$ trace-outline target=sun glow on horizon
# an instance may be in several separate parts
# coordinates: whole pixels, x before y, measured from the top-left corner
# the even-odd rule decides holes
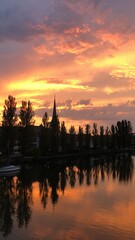
[[[8,89],[12,91],[14,90],[18,91],[16,90],[23,90],[36,91],[34,90],[38,91],[41,90],[39,91],[49,90],[53,90],[58,91],[56,90],[73,89],[80,89],[84,90],[88,87],[81,85],[77,85],[77,81],[78,82],[75,78],[75,80],[71,80],[72,83],[71,84],[61,83],[50,83],[43,81],[37,82],[26,80],[28,81],[20,82],[11,83],[8,85]],[[93,91],[93,88],[90,89]]]

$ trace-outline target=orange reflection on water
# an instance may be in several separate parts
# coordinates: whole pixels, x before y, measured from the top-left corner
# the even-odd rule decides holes
[[[102,165],[96,158],[95,163],[92,167],[86,162],[82,161],[80,165],[75,165],[68,167],[61,166],[56,168],[52,167],[43,169],[39,168],[26,169],[24,173],[17,177],[13,178],[7,178],[1,179],[1,193],[7,204],[6,206],[1,199],[0,203],[4,210],[1,215],[3,221],[1,226],[6,225],[5,214],[8,208],[8,213],[11,219],[14,217],[17,223],[18,231],[22,230],[21,234],[25,233],[24,227],[27,227],[27,236],[28,238],[32,237],[38,239],[64,239],[73,239],[73,236],[79,239],[89,239],[89,235],[94,240],[97,235],[101,240],[106,236],[107,239],[135,239],[128,236],[134,236],[135,232],[134,222],[135,200],[135,194],[134,190],[135,182],[133,176],[133,170],[132,159],[127,158],[128,168],[121,161],[107,161]],[[15,210],[14,215],[11,210],[13,207]],[[4,230],[6,233],[6,226]]]
[[[51,194],[53,188],[49,187],[48,192],[48,196],[46,208],[45,207],[46,216],[53,214],[53,221],[51,217],[51,223],[55,229],[55,227],[58,224],[62,225],[56,231],[56,235],[57,239],[62,239],[64,235],[66,240],[72,238],[73,234],[77,238],[81,237],[85,237],[85,239],[89,239],[86,229],[91,229],[91,239],[94,239],[94,232],[102,228],[102,234],[109,234],[112,230],[114,236],[120,236],[124,238],[124,233],[126,238],[128,236],[125,234],[135,234],[134,222],[135,202],[135,193],[131,191],[132,188],[129,189],[127,182],[119,182],[117,178],[113,181],[111,173],[110,171],[110,175],[105,172],[104,176],[104,180],[102,179],[100,169],[97,171],[98,177],[98,181],[95,186],[94,174],[90,175],[92,176],[90,186],[86,185],[86,175],[84,171],[84,181],[80,186],[79,181],[79,174],[78,176],[80,170],[76,167],[74,167],[73,170],[75,174],[75,184],[72,188],[68,179],[66,187],[63,193],[59,187],[56,191],[58,195],[58,201],[52,206],[51,199]],[[38,209],[37,215],[40,215],[40,218],[44,218],[44,216],[41,205],[41,201],[39,191],[39,187],[38,183],[33,183],[33,196],[35,208]],[[46,223],[46,231],[42,230],[42,232],[36,233],[42,236],[48,236],[53,234],[49,226],[49,223]],[[70,226],[68,230],[64,227],[68,220]],[[41,222],[40,229],[43,227]],[[35,224],[39,224],[36,221]],[[128,198],[129,194],[131,196]],[[134,184],[134,181],[131,183]]]

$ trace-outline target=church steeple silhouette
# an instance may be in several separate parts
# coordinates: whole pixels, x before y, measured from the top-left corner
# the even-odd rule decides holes
[[[59,128],[59,121],[56,109],[56,100],[54,95],[54,99],[53,112],[51,124],[51,127],[54,128]]]
[[[56,152],[58,151],[59,141],[59,137],[60,125],[59,120],[56,109],[56,100],[54,95],[54,100],[53,111],[52,118],[50,126],[51,126],[51,146],[52,152]]]
[[[55,95],[54,97],[54,101],[53,110],[52,121],[56,120],[57,116],[56,109],[56,104]]]

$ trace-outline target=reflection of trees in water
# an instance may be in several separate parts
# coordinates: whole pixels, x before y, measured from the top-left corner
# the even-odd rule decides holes
[[[60,175],[60,185],[59,185],[62,192],[64,194],[65,189],[67,184],[68,178],[67,170],[65,169],[64,168],[62,172],[61,170],[59,177]]]
[[[59,196],[58,191],[61,191],[64,195],[64,193],[68,179],[67,169],[64,167],[60,168],[60,169],[56,167],[50,167],[50,168],[46,170],[47,169],[42,169],[39,180],[39,190],[41,201],[43,208],[46,208],[48,201],[49,196],[51,199],[52,204],[54,205],[57,203]],[[72,186],[72,183],[71,184]]]
[[[57,192],[58,186],[59,185],[57,185],[59,181],[55,181],[53,177],[50,179],[50,183],[49,184],[52,189],[51,194],[51,198],[53,206],[54,205],[57,203],[58,199],[59,196]]]
[[[12,232],[14,219],[16,216],[18,223],[18,227],[27,226],[29,222],[31,215],[32,211],[31,210],[30,205],[32,202],[32,186],[29,182],[19,179],[16,177],[4,177],[0,178],[0,231],[3,232],[3,236],[6,236]]]
[[[84,170],[82,169],[81,168],[78,172],[79,185],[82,185],[84,181]]]
[[[3,235],[6,236],[11,233],[13,226],[13,215],[15,214],[15,210],[16,196],[15,185],[14,178],[9,178],[3,177],[0,182],[0,231],[3,232]]]
[[[26,175],[22,175],[22,177],[17,179],[17,215],[18,227],[23,227],[24,225],[26,228],[30,220],[32,212],[31,206],[32,204],[32,181],[29,175],[25,174]]]
[[[43,179],[43,180],[39,182],[39,189],[41,200],[41,202],[43,206],[43,208],[46,208],[48,199],[48,191],[49,193],[48,180],[47,179]]]
[[[53,205],[55,205],[57,203],[59,195],[58,196],[58,191],[60,188],[59,183],[60,185],[62,178],[60,181],[60,173],[58,169],[56,168],[51,168],[47,170],[49,171],[42,171],[41,174],[39,181],[39,190],[42,204],[45,209],[48,201],[49,191],[50,193],[50,197]],[[62,188],[61,191],[63,191],[63,186],[61,184]]]
[[[70,167],[69,170],[68,175],[69,173],[69,182],[71,187],[74,188],[75,187],[76,179],[76,173],[73,167]]]
[[[73,163],[67,167],[57,167],[59,166],[52,167],[45,171],[42,175],[42,179],[40,178],[39,188],[41,200],[43,207],[45,208],[47,204],[48,200],[50,197],[53,205],[57,203],[58,201],[59,195],[59,191],[60,191],[64,194],[67,185],[71,187],[71,188],[75,188],[76,184],[82,185],[85,184],[88,186],[92,184],[97,185],[99,181],[105,181],[105,180],[110,178],[114,179],[118,179],[120,181],[130,181],[132,180],[133,170],[133,161],[131,157],[130,156],[122,155],[124,156],[112,157],[108,157],[108,156],[100,158],[101,159],[97,158],[93,160],[91,159],[83,159],[73,164]]]
[[[81,159],[80,161],[72,163],[70,162],[69,166],[52,166],[49,168],[43,168],[38,171],[35,168],[35,173],[33,170],[23,171],[22,174],[15,178],[11,177],[6,177],[0,178],[0,230],[4,236],[10,234],[13,228],[13,221],[16,217],[18,223],[18,227],[27,227],[31,218],[32,212],[32,184],[35,180],[39,182],[39,190],[41,201],[43,208],[46,208],[47,204],[50,198],[53,205],[57,204],[60,195],[60,191],[63,195],[67,186],[73,188],[79,185],[85,185],[89,186],[92,184],[97,185],[99,181],[104,181],[110,178],[114,180],[118,178],[118,181],[131,181],[133,174],[133,161],[131,157],[124,155],[125,156],[109,157],[103,157],[99,159]]]
[[[115,158],[116,157],[106,157],[103,159],[95,160],[95,164],[92,169],[93,174],[93,178],[95,185],[96,183],[97,185],[99,176],[103,182],[106,178],[118,179],[120,181],[130,181],[132,180],[133,172],[133,161],[130,155],[120,155]]]
[[[91,170],[92,169],[88,168],[85,174],[86,176],[86,185],[89,185],[87,186],[91,185],[91,179],[92,177]]]
[[[51,167],[46,171],[47,170],[42,170],[39,181],[39,190],[42,206],[43,204],[43,208],[46,208],[48,201],[48,197],[50,197],[52,203],[54,206],[57,202],[58,201],[59,195],[58,191],[61,191],[63,195],[68,181],[69,179],[70,183],[70,184],[72,188],[75,186],[75,181],[76,175],[74,170],[71,166],[71,168],[61,167],[63,168]]]
[[[133,174],[133,170],[134,166],[133,165],[133,161],[131,157],[132,156],[126,155],[128,156],[119,156],[116,160],[111,163],[110,171],[112,175],[113,179],[114,179],[118,178],[120,182],[121,181],[131,181],[132,179]]]

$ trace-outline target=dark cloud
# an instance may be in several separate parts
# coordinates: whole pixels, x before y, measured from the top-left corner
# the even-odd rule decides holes
[[[8,39],[25,39],[26,36],[29,35],[28,30],[29,30],[28,26],[30,22],[30,16],[26,10],[24,12],[24,7],[21,3],[19,4],[18,5],[17,1],[1,1],[0,16],[0,38],[1,40]],[[24,4],[25,6],[25,3]]]
[[[110,74],[111,70],[111,69],[107,69],[102,70],[97,70],[97,71],[91,81],[91,78],[89,82],[83,82],[83,85],[91,87],[94,87],[100,90],[102,89],[102,90],[106,88],[107,87],[113,88],[113,92],[118,91],[124,87],[126,86],[126,88],[125,90],[129,88],[131,84],[131,78],[125,77],[116,77]],[[123,69],[120,70],[123,71]],[[120,95],[120,92],[119,93]]]
[[[78,104],[76,105],[86,105],[86,106],[91,104],[91,99],[82,99],[76,103]]]
[[[77,107],[79,105],[89,106],[90,105],[91,106],[92,105],[91,100],[92,99],[82,99],[77,102],[73,103],[73,100],[72,99],[68,99],[62,102],[58,102],[57,105],[58,109],[59,107],[63,107],[65,109],[71,109]]]
[[[102,1],[98,0],[92,1],[88,0],[80,1],[81,0],[75,1],[68,1],[54,0],[50,1],[48,0],[44,2],[40,0],[36,1],[31,0],[27,1],[25,0],[22,2],[16,0],[6,1],[1,0],[0,3],[1,4],[0,11],[0,40],[2,41],[10,39],[21,41],[28,40],[37,36],[43,35],[47,37],[49,33],[54,33],[61,34],[67,29],[79,26],[83,26],[83,24],[90,24],[91,15],[90,14],[87,20],[84,15],[84,11],[89,14],[89,7],[92,3],[94,6],[98,6]],[[81,9],[78,13],[77,9]]]
[[[72,99],[67,99],[67,100],[63,102],[59,102],[57,105],[57,109],[59,109],[59,107],[65,107],[59,111],[59,118],[66,118],[74,120],[78,120],[93,121],[101,120],[100,121],[110,121],[125,119],[132,119],[135,109],[135,101],[129,101],[123,104],[117,105],[116,106],[110,103],[108,105],[100,107],[90,106],[88,105],[88,101],[90,104],[90,100],[81,100],[77,102],[77,104],[73,104],[73,103]],[[48,102],[45,102],[44,104],[44,108],[51,113],[53,108],[52,103]],[[83,108],[79,109],[75,109],[75,108],[80,101],[81,104],[83,102],[88,107],[84,109]],[[42,113],[44,112],[44,109],[36,110],[36,113],[39,114],[39,112]],[[51,105],[51,109],[50,107]]]
[[[135,106],[135,100],[133,100],[132,102],[131,100],[131,105]]]
[[[82,110],[68,109],[62,110],[60,113],[61,116],[59,117],[64,117],[69,118],[73,120],[79,120],[77,119],[88,121],[111,121],[109,122],[113,121],[114,122],[117,118],[117,120],[126,119],[132,119],[134,112],[135,109],[134,106],[130,106],[130,108],[127,104],[116,106],[112,106],[110,103],[108,106],[102,107],[92,107],[89,109],[80,109]]]
[[[0,40],[11,39],[19,41],[31,39],[29,38],[42,34],[46,34],[53,31],[58,33],[62,33],[65,29],[75,25],[75,27],[77,22],[80,23],[80,19],[78,15],[73,15],[71,10],[65,6],[64,1],[55,0],[42,2],[41,0],[37,1],[28,0],[30,1],[23,0],[23,2],[19,2],[16,0],[9,1],[1,1],[0,14]]]
[[[40,82],[38,83],[43,82],[45,82],[53,84],[64,84],[68,83],[69,80],[65,78],[49,77],[51,78],[44,77],[42,77],[40,78],[32,81],[35,82]]]
[[[21,42],[33,40],[35,51],[43,43],[47,50],[42,55],[42,64],[48,66],[52,63],[52,64],[56,63],[56,58],[60,55],[60,61],[74,61],[75,57],[74,54],[82,54],[82,56],[91,58],[100,53],[105,49],[110,48],[110,44],[114,47],[118,47],[112,43],[108,42],[105,40],[101,39],[100,32],[108,32],[114,34],[116,31],[121,32],[121,28],[124,32],[128,30],[129,34],[129,26],[121,21],[121,24],[117,20],[117,24],[112,21],[108,21],[109,16],[106,13],[108,8],[115,9],[115,5],[107,4],[107,0],[83,0],[85,1],[75,0],[71,1],[55,0],[50,1],[48,0],[44,2],[40,0],[36,1],[29,0],[21,2],[16,0],[6,1],[1,0],[0,17],[0,41],[11,40],[15,40]],[[104,18],[104,23],[101,28],[95,19],[100,18]],[[46,58],[46,54],[50,54],[50,48],[56,57],[51,55]],[[127,37],[122,36],[123,41],[125,41]],[[62,56],[66,54],[66,59]],[[122,29],[125,25],[126,29]]]
[[[66,109],[72,109],[73,104],[72,99],[68,99],[62,102],[58,102],[57,105],[58,109],[60,107],[64,107]]]
[[[85,1],[78,0],[68,1],[60,0],[44,1],[40,0],[36,1],[30,0],[29,1],[25,0],[22,2],[15,0],[5,1],[1,0],[0,3],[0,40],[3,41],[6,39],[11,39],[15,40],[20,41],[28,40],[37,36],[44,35],[47,37],[49,32],[50,33],[54,32],[58,34],[63,33],[67,29],[79,26],[83,26],[83,24],[89,24],[90,27],[93,33],[97,30],[98,24],[94,23],[94,19],[100,16],[104,17],[109,8],[110,8],[113,14],[107,15],[108,19],[112,17],[114,21],[109,21],[108,22],[106,18],[106,24],[104,25],[104,29],[110,29],[116,31],[122,31],[126,32],[126,28],[129,34],[129,25],[124,23],[122,27],[122,19],[120,9],[122,5],[123,8],[124,4],[123,3],[119,4],[120,3],[114,4],[114,3],[108,4],[106,0],[83,0]],[[117,17],[120,15],[121,21],[114,24],[116,18],[114,18],[117,9]],[[91,8],[94,7],[95,9]]]

